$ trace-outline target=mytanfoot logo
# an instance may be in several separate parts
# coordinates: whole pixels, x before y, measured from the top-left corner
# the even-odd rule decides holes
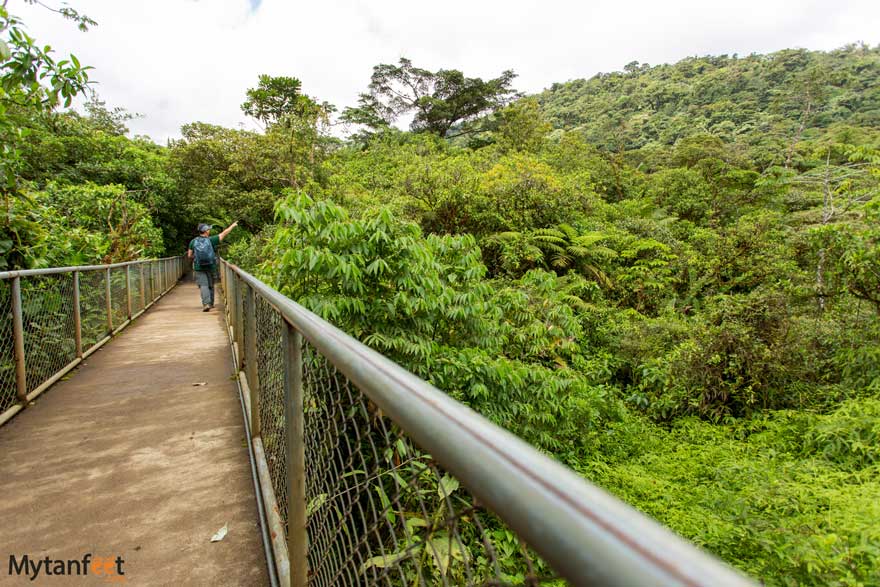
[[[26,577],[32,581],[38,578],[56,576],[90,576],[101,579],[105,582],[124,583],[126,579],[123,567],[125,560],[120,556],[109,556],[105,557],[97,556],[88,553],[77,559],[53,559],[47,556],[43,558],[31,558],[27,553],[20,557],[9,555],[8,572],[10,576]]]

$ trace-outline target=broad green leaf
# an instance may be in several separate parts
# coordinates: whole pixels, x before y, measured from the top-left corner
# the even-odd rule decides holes
[[[422,547],[419,545],[412,548],[406,549],[386,555],[381,555],[372,557],[366,560],[362,566],[361,573],[372,567],[385,568],[395,564],[420,552]]]
[[[319,494],[310,501],[307,507],[306,515],[309,516],[323,506],[327,499],[327,494]]]
[[[438,495],[442,498],[448,497],[461,486],[456,478],[445,475],[440,481],[438,485]]]
[[[443,576],[446,576],[450,564],[453,560],[460,561],[466,560],[466,553],[463,549],[458,539],[454,536],[450,538],[446,533],[440,533],[427,543],[426,547],[432,555],[434,562]]]

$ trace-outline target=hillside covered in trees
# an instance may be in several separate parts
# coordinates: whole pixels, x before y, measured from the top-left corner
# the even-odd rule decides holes
[[[306,93],[296,78],[262,76],[243,99],[242,109],[266,130],[257,133],[193,121],[166,147],[125,133],[129,114],[92,98],[84,114],[61,109],[66,98],[85,91],[89,73],[74,59],[33,61],[41,46],[13,34],[18,22],[0,7],[5,43],[0,110],[4,207],[0,230],[0,268],[52,266],[182,253],[198,221],[244,226],[223,254],[379,351],[725,560],[771,585],[872,585],[880,578],[880,138],[880,49],[856,44],[827,53],[796,50],[744,57],[696,57],[656,67],[631,63],[621,71],[555,85],[537,96],[517,95],[513,71],[485,81],[454,70],[424,71],[407,60],[376,66],[358,106],[341,112]],[[394,123],[409,113],[413,127],[400,131]]]

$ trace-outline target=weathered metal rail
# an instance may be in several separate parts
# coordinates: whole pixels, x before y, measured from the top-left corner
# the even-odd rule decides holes
[[[297,587],[341,585],[611,585],[750,586],[753,582],[468,408],[225,260],[222,269],[228,328],[243,395],[280,583]]]
[[[162,258],[113,264],[0,272],[0,426],[24,408],[35,398],[123,329],[175,285],[185,269],[184,257]]]

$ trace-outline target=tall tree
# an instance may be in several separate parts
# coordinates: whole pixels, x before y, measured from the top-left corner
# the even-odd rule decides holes
[[[246,93],[247,99],[241,106],[244,113],[259,120],[268,127],[285,121],[288,117],[301,111],[309,99],[301,93],[301,81],[296,78],[283,76],[275,77],[263,74],[259,76],[258,87],[248,89]]]
[[[414,114],[411,129],[417,132],[429,132],[445,138],[455,126],[462,126],[456,134],[464,134],[472,130],[466,126],[479,117],[506,105],[518,95],[511,85],[516,75],[512,70],[506,70],[499,77],[486,81],[480,78],[468,78],[460,70],[442,69],[435,72],[415,67],[409,59],[401,58],[398,65],[382,64],[374,66],[368,93],[361,94],[358,108],[348,108],[343,112],[342,120],[352,124],[362,124],[376,131],[388,127],[403,115]]]
[[[327,102],[320,103],[301,92],[301,82],[297,78],[260,75],[258,87],[247,90],[247,100],[240,106],[246,114],[258,119],[266,125],[266,137],[271,141],[276,142],[283,156],[288,173],[288,180],[291,188],[298,188],[304,179],[303,171],[314,170],[319,145],[329,126],[329,117],[335,108]]]

